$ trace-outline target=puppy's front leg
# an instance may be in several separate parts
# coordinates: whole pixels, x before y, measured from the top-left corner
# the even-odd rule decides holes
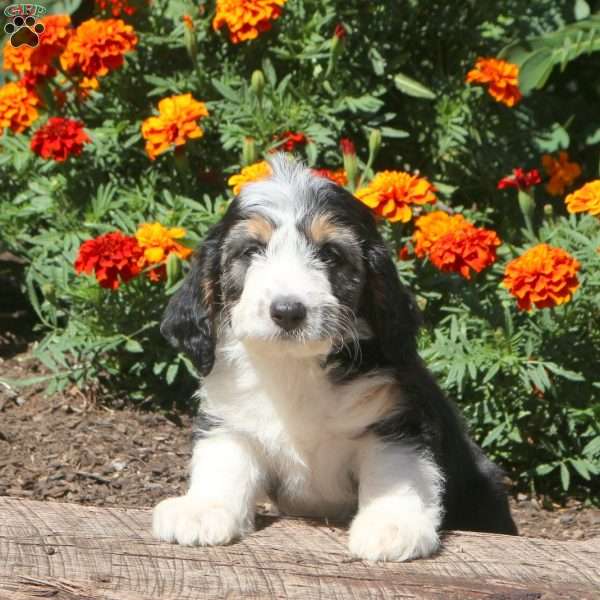
[[[193,452],[190,489],[186,495],[165,500],[156,506],[153,516],[153,535],[162,540],[187,545],[222,545],[242,536],[253,529],[255,512],[255,501],[262,482],[262,470],[252,445],[239,434],[219,434],[198,441]]]
[[[359,511],[351,526],[349,534],[349,549],[354,556],[370,560],[391,560],[402,561],[430,555],[439,547],[438,529],[442,518],[441,496],[443,480],[440,471],[433,461],[420,450],[406,443],[387,443],[374,437],[367,441],[359,455],[358,471],[359,481]]]

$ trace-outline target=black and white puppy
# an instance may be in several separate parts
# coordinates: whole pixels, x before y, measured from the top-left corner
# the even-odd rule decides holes
[[[282,154],[271,161],[273,176],[247,185],[230,206],[222,221],[210,230],[192,264],[191,271],[168,305],[161,330],[170,342],[189,355],[203,377],[199,428],[193,453],[190,489],[185,496],[167,499],[155,507],[153,529],[158,539],[192,545],[223,545],[252,531],[257,497],[267,494],[283,513],[338,518],[353,517],[348,544],[353,556],[373,560],[404,560],[428,556],[438,548],[441,527],[516,534],[499,471],[470,440],[452,404],[444,396],[416,352],[416,336],[420,318],[410,295],[402,285],[370,211],[349,193]]]

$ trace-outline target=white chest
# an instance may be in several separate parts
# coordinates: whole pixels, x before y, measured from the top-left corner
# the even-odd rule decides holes
[[[391,409],[390,380],[384,376],[361,378],[347,385],[332,384],[316,359],[285,356],[250,356],[244,346],[236,344],[221,352],[212,374],[205,380],[203,410],[222,421],[222,429],[242,433],[252,440],[262,457],[269,481],[276,491],[277,501],[283,512],[295,514],[328,513],[338,516],[341,512],[352,511],[356,501],[356,486],[352,477],[356,455],[360,450],[366,428]]]

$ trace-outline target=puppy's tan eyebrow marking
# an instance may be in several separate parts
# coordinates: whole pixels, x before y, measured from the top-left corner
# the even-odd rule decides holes
[[[259,216],[253,216],[244,222],[246,228],[249,234],[266,244],[268,243],[273,233],[273,225],[265,219]]]
[[[319,213],[312,220],[308,229],[309,235],[313,242],[317,244],[335,238],[340,238],[344,236],[344,232],[327,214]]]

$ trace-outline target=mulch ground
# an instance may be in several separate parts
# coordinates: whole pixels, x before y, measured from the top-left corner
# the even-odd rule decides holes
[[[129,407],[116,409],[91,401],[75,390],[59,396],[46,397],[39,388],[12,389],[0,384],[0,494],[39,500],[71,502],[104,506],[149,507],[165,497],[182,493],[186,490],[187,469],[191,451],[191,415],[145,412]],[[520,494],[511,500],[512,510],[522,535],[564,539],[585,539],[600,534],[600,509],[585,507],[575,501],[559,506]],[[38,367],[26,352],[0,360],[1,377],[16,380],[33,375]]]

